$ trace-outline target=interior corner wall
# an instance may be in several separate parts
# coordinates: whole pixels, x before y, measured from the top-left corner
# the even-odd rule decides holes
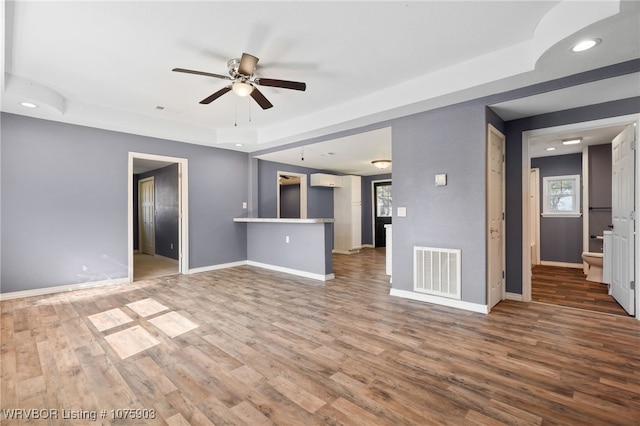
[[[392,149],[393,167],[393,289],[413,291],[413,246],[421,246],[461,250],[461,297],[464,302],[486,305],[486,209],[485,188],[486,116],[484,104],[477,102],[467,102],[394,120],[392,125],[393,143]],[[434,175],[443,173],[447,175],[447,186],[434,186]],[[406,217],[398,217],[397,212],[398,207],[406,207]]]
[[[1,175],[2,231],[0,243],[2,247],[1,292],[11,292],[128,277],[128,152],[140,152],[188,159],[189,197],[189,268],[196,268],[245,260],[247,256],[246,225],[233,223],[233,218],[247,213],[241,208],[248,195],[248,154],[239,152],[56,122],[2,113]]]

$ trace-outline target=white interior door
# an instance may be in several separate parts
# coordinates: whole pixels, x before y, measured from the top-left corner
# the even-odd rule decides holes
[[[488,308],[490,309],[503,299],[505,294],[504,281],[504,231],[503,227],[504,197],[504,175],[503,171],[504,159],[504,148],[505,136],[489,124],[487,144],[488,149],[487,156],[487,225],[488,231],[487,242],[488,269],[487,273],[488,289]]]
[[[634,242],[634,230],[635,222],[634,217],[635,163],[634,152],[632,147],[635,139],[635,129],[633,125],[628,125],[612,142],[612,212],[613,230],[611,262],[612,266],[612,276],[611,293],[618,303],[631,315],[635,315],[634,291],[631,284],[635,279],[634,262],[635,257]]]
[[[140,181],[139,192],[140,214],[140,242],[141,252],[146,254],[155,255],[155,225],[154,221],[155,215],[154,186],[154,178],[152,177]]]

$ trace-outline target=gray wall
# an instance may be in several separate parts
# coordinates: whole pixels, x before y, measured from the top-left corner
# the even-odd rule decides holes
[[[190,267],[195,268],[247,259],[246,226],[233,223],[232,218],[243,215],[242,202],[247,201],[248,183],[248,167],[247,154],[238,152],[49,121],[2,113],[1,177],[2,231],[1,239],[2,251],[1,292],[7,292],[126,277],[127,271],[127,206],[128,152],[132,151],[187,158],[189,162],[189,185]]]
[[[307,218],[333,218],[333,188],[325,187],[315,187],[309,186],[309,175],[313,173],[327,173],[320,170],[289,165],[262,160],[258,160],[258,171],[257,175],[258,189],[258,209],[259,217],[264,218],[275,218],[277,215],[277,195],[278,191],[277,176],[277,171],[283,171],[303,174],[307,174]]]
[[[588,146],[589,153],[588,157],[589,169],[589,236],[602,236],[604,230],[609,230],[612,223],[612,147],[609,142],[608,144],[596,145]],[[590,238],[589,247],[589,251],[601,253],[603,250],[603,240],[595,238]]]
[[[150,177],[154,177],[155,226],[155,253],[167,257],[175,259],[179,259],[179,205],[178,174],[178,164],[172,164],[172,165],[153,170],[142,174],[134,175],[134,201],[133,205],[134,211],[134,249],[139,249],[138,218],[138,181]]]
[[[540,260],[547,261],[569,263],[583,263],[581,258],[583,234],[582,217],[540,217]],[[551,176],[574,175],[582,175],[582,153],[536,158],[531,159],[531,167],[540,169],[540,211],[543,212],[543,178]]]
[[[248,260],[291,269],[323,275],[332,274],[332,257],[331,250],[333,238],[332,228],[334,224],[328,223],[314,223],[310,224],[290,223],[247,223],[248,231]],[[286,237],[289,237],[289,243],[286,242]]]
[[[461,250],[462,284],[461,291],[462,301],[486,305],[485,165],[486,127],[485,105],[475,102],[470,102],[394,120],[392,129],[393,141],[393,189],[394,205],[393,228],[393,288],[413,291],[413,246],[423,246]],[[447,186],[439,187],[434,186],[434,175],[440,173],[447,173]],[[397,207],[407,207],[407,217],[396,217]]]
[[[281,206],[280,213],[280,218],[300,218],[300,185],[291,184],[289,185],[280,185],[280,202]]]

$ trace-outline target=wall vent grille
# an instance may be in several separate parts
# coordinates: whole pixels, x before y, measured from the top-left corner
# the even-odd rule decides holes
[[[460,284],[460,278],[461,268],[460,263],[461,251],[456,249],[448,249],[414,246],[414,291],[456,299],[461,299]]]

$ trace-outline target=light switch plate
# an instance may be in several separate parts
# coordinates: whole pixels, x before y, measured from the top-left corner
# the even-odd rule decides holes
[[[435,185],[438,186],[446,186],[447,182],[447,175],[445,174],[436,174],[435,177]]]
[[[397,216],[400,217],[406,217],[407,213],[407,211],[406,207],[398,207],[397,210]]]

